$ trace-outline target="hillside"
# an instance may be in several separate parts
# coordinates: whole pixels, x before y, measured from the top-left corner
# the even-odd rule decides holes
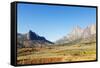
[[[96,25],[95,24],[92,24],[92,25],[86,27],[85,29],[83,29],[78,26],[77,26],[75,28],[73,28],[73,30],[67,35],[56,41],[56,44],[71,43],[75,42],[75,41],[79,43],[80,41],[86,41],[86,40],[92,42],[93,40],[91,41],[91,39],[96,39]],[[95,41],[95,40],[94,41]]]
[[[17,41],[17,45],[18,43],[17,47],[19,48],[30,47],[28,48],[33,47],[43,47],[45,45],[50,45],[54,43],[52,42],[47,40],[45,37],[37,35],[35,32],[32,32],[31,29],[28,33],[24,34],[22,34],[18,33],[17,36],[18,34]]]

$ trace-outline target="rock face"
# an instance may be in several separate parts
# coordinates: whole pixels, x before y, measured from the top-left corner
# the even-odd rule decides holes
[[[28,33],[24,34],[22,34],[18,33],[17,36],[17,46],[18,48],[27,47],[41,47],[47,45],[53,44],[53,42],[51,42],[46,39],[44,39],[46,38],[38,35],[34,32],[31,31],[31,29]]]
[[[87,26],[87,28],[85,28],[83,34],[82,33],[83,38],[86,38],[96,34],[96,25],[90,25],[92,26]]]
[[[77,26],[71,31],[73,32],[69,33],[70,34],[66,37],[70,40],[75,40],[81,38],[83,31],[79,26]]]
[[[77,26],[73,29],[71,33],[70,33],[66,36],[65,36],[62,38],[56,41],[56,43],[60,44],[65,43],[67,43],[80,40],[86,40],[86,39],[90,40],[91,38],[94,39],[92,38],[96,39],[96,26],[97,25],[93,24],[89,26],[88,26],[84,29],[83,29],[78,26]]]

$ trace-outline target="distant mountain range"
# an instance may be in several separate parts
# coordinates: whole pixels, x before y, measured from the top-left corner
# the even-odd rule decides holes
[[[33,33],[31,30],[27,33],[26,34],[22,34],[18,33],[17,36],[17,46],[18,48],[27,47],[41,47],[45,45],[49,45],[54,43],[52,42],[47,40],[45,37],[37,35],[34,31]]]
[[[55,43],[48,40],[44,37],[42,36],[40,36],[34,32],[30,30],[28,33],[24,34],[18,33],[17,36],[17,46],[18,48],[27,47],[42,47],[46,45],[60,44],[69,43],[75,43],[73,42],[78,43],[82,42],[80,43],[92,42],[96,42],[96,26],[97,25],[93,24],[89,26],[88,26],[84,29],[83,29],[78,26],[77,26],[74,28],[73,29],[69,34],[56,41]]]
[[[96,26],[97,25],[93,24],[89,26],[88,26],[84,29],[83,29],[78,26],[77,26],[74,28],[73,28],[72,32],[67,35],[56,41],[56,44],[71,43],[70,42],[76,41],[80,42],[78,41],[86,41],[84,42],[91,41],[92,40],[93,42],[93,40],[96,41]]]

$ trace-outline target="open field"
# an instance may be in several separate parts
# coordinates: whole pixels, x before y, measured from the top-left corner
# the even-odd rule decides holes
[[[83,61],[96,60],[96,43],[94,42],[92,43],[87,43],[89,44],[85,43],[83,43],[68,45],[70,44],[58,45],[52,45],[39,48],[18,48],[17,53],[17,64],[37,64],[48,63],[63,62],[68,62],[79,61]]]

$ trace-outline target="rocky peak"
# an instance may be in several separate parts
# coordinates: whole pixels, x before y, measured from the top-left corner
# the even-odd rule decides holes
[[[90,36],[95,36],[96,34],[96,26],[97,25],[93,24],[86,27],[87,28],[82,29],[78,26],[74,27],[72,31],[73,32],[71,32],[65,36],[58,40],[56,41],[58,42],[62,43],[60,42],[64,43],[77,40],[82,39],[86,39],[92,37]]]
[[[39,37],[35,32],[32,32],[32,30],[29,30],[28,34],[27,32],[27,39],[30,40],[38,40],[38,36]]]

